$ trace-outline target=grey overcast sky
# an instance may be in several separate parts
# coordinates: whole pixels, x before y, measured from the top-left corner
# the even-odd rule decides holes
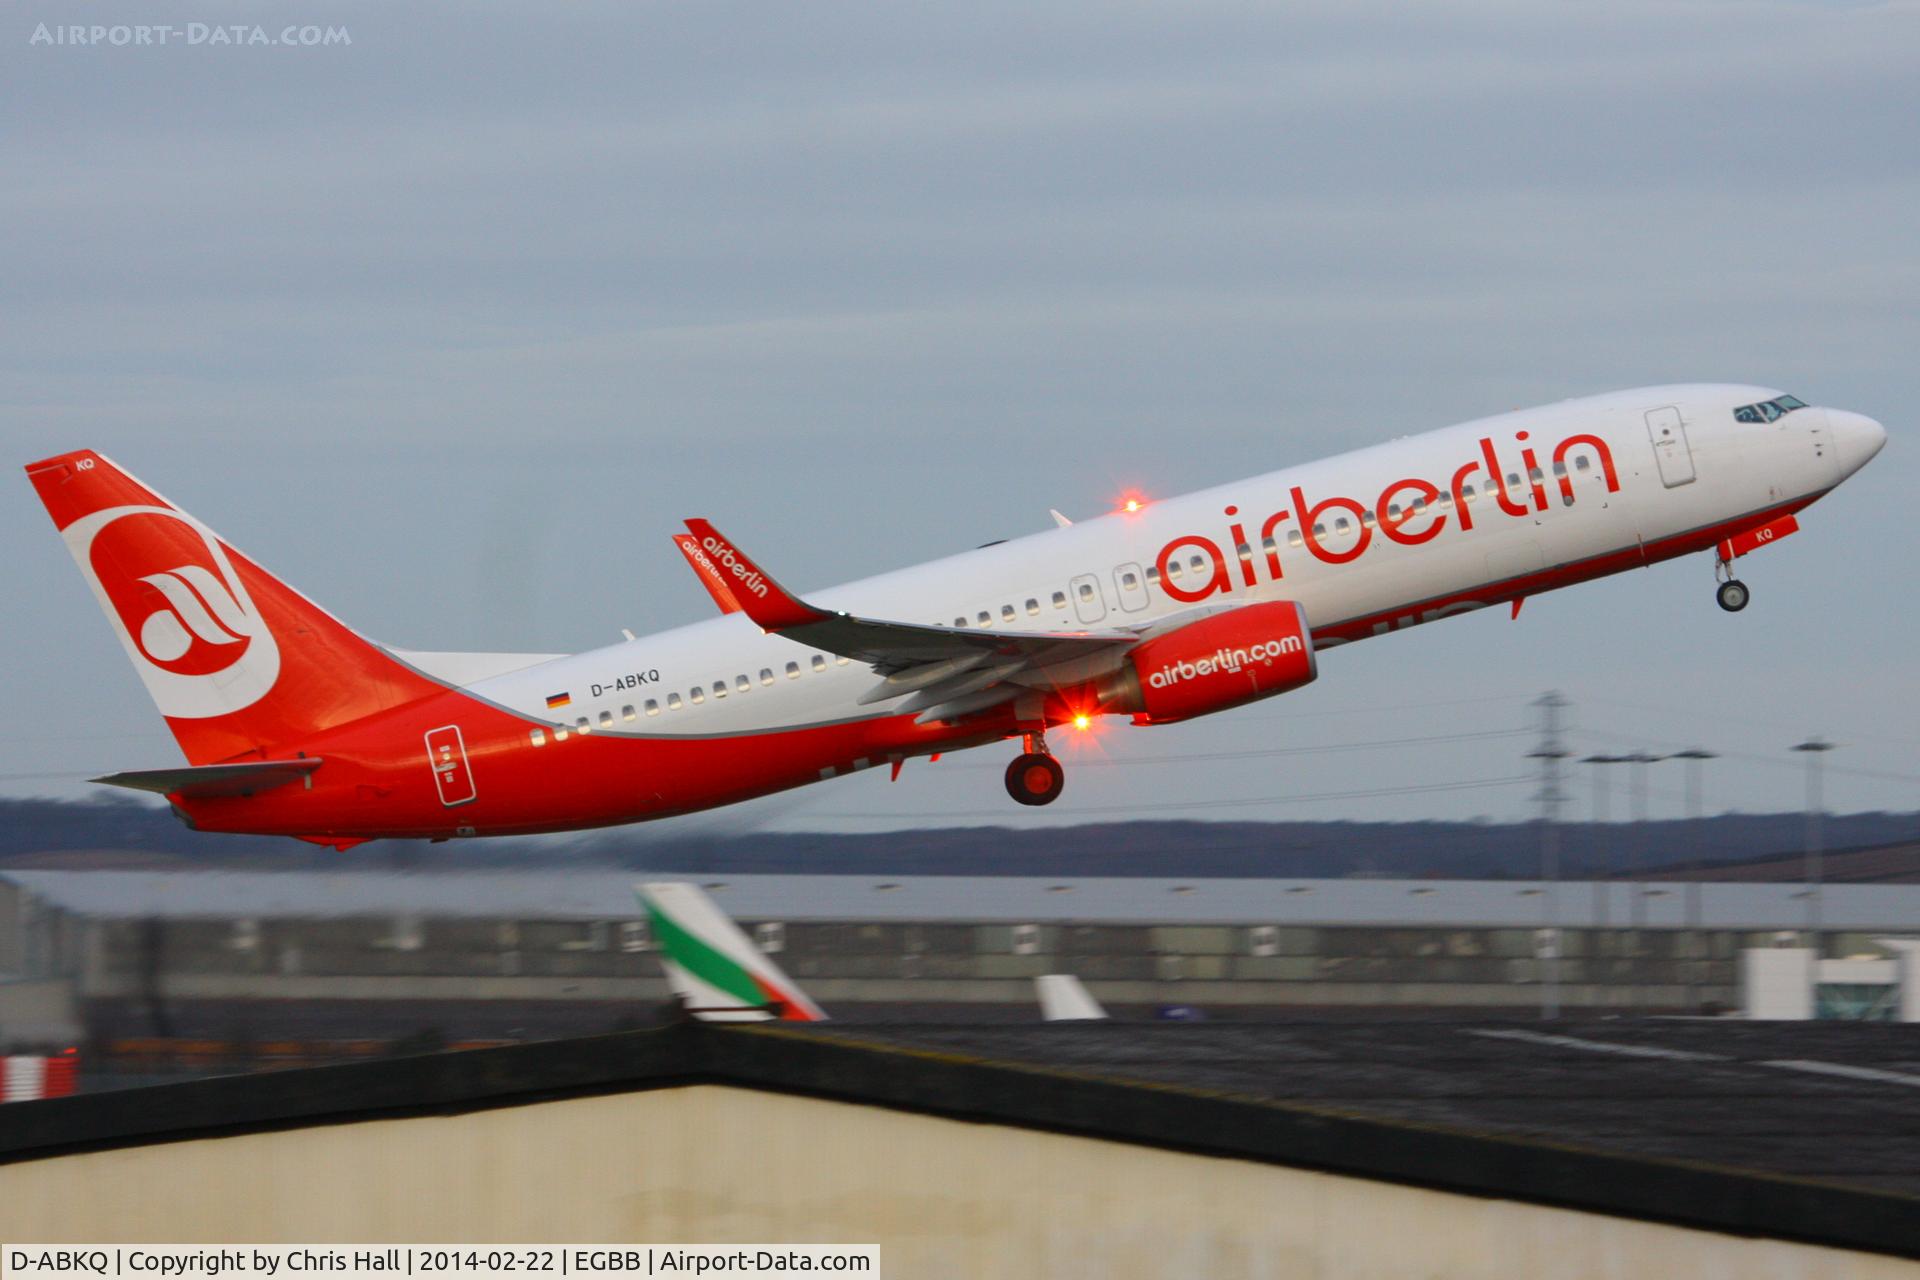
[[[1893,436],[1882,457],[1804,519],[1804,533],[1742,564],[1755,604],[1736,618],[1714,608],[1705,556],[1530,601],[1517,623],[1494,610],[1329,653],[1316,687],[1210,721],[1073,742],[1067,795],[1045,813],[1015,810],[1000,788],[1003,748],[833,783],[663,829],[1059,822],[1128,817],[1522,817],[1532,806],[1522,774],[1534,696],[1564,689],[1581,751],[1708,746],[1708,809],[1794,809],[1803,792],[1789,744],[1814,731],[1841,741],[1828,794],[1836,809],[1920,809],[1913,493],[1920,488],[1920,6],[1901,4],[746,4],[26,3],[0,14],[0,429],[13,464],[84,445],[101,448],[367,634],[408,647],[571,651],[701,618],[711,607],[667,539],[685,515],[708,514],[800,587],[845,580],[1101,510],[1126,485],[1163,495],[1512,407],[1664,380],[1753,380],[1881,418]],[[82,796],[85,773],[179,758],[19,472],[0,510],[6,605],[3,791]],[[351,44],[302,48],[189,43],[189,23],[342,26]],[[181,27],[166,47],[36,43],[38,27],[125,23]],[[1679,812],[1679,765],[1654,767],[1653,812]]]

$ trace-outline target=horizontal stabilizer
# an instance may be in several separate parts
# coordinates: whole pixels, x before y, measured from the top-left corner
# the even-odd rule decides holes
[[[319,756],[294,759],[179,767],[164,769],[122,772],[91,780],[96,783],[186,798],[232,797],[250,795],[282,786],[305,777],[323,763]]]

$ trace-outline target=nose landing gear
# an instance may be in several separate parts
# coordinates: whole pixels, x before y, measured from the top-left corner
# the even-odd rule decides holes
[[[1715,575],[1719,583],[1716,592],[1716,600],[1720,608],[1731,613],[1736,613],[1746,608],[1750,600],[1750,590],[1745,584],[1732,576],[1731,561],[1726,559],[1724,548],[1715,556]]]
[[[1044,806],[1057,799],[1064,789],[1064,769],[1048,750],[1043,733],[1029,733],[1024,736],[1025,751],[1010,763],[1005,776],[1007,791],[1016,802],[1029,806]]]

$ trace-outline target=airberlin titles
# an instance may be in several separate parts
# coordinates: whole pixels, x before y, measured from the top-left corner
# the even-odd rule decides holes
[[[1356,499],[1337,495],[1311,504],[1300,485],[1290,488],[1291,506],[1267,516],[1252,539],[1238,518],[1227,527],[1245,588],[1259,584],[1253,549],[1256,543],[1263,548],[1269,580],[1284,578],[1275,531],[1291,519],[1307,551],[1326,564],[1347,564],[1359,558],[1372,544],[1374,523],[1385,538],[1405,546],[1417,546],[1439,536],[1453,514],[1464,532],[1473,530],[1476,521],[1465,491],[1471,486],[1485,491],[1504,514],[1515,519],[1549,509],[1546,476],[1525,431],[1516,433],[1522,464],[1517,472],[1523,497],[1516,502],[1491,438],[1479,439],[1481,457],[1456,467],[1445,488],[1419,477],[1394,480],[1383,489],[1371,511]],[[1226,555],[1215,540],[1200,534],[1183,534],[1163,545],[1155,560],[1161,586],[1172,599],[1190,603],[1235,590]],[[1550,462],[1564,504],[1571,505],[1575,499],[1568,460],[1578,448],[1591,450],[1610,494],[1621,489],[1611,451],[1601,437],[1583,433],[1566,437],[1555,446]],[[1184,547],[1205,553],[1212,560],[1213,575],[1196,587],[1185,587],[1173,577],[1175,555]],[[1323,517],[1330,512],[1346,513],[1356,533],[1352,545],[1340,551],[1325,546]],[[1239,517],[1239,507],[1229,504],[1223,513],[1230,518]]]

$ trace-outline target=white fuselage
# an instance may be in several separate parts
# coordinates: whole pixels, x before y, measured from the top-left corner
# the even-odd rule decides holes
[[[1300,602],[1321,648],[1525,594],[1503,585],[1526,580],[1541,591],[1693,549],[1666,544],[1706,529],[1731,531],[1820,497],[1870,458],[1884,436],[1870,419],[1810,406],[1765,423],[1736,422],[1734,409],[1781,393],[1752,386],[1684,385],[1636,389],[1490,417],[1268,473],[812,593],[808,598],[828,609],[902,622],[1034,632],[1143,627],[1191,611],[1282,599]],[[513,712],[566,728],[585,718],[595,731],[656,737],[754,734],[887,715],[887,708],[855,702],[876,680],[867,668],[764,632],[736,612],[477,682],[469,692]],[[1504,509],[1487,473],[1485,440],[1509,485]],[[1605,446],[1575,445],[1553,466],[1556,445],[1589,436]],[[1399,508],[1396,539],[1377,523],[1389,505]],[[571,693],[566,709],[549,711],[545,700],[558,689]],[[1429,481],[1436,496],[1415,485],[1385,492],[1398,481]],[[1657,429],[1679,429],[1659,448]],[[1315,507],[1338,496],[1353,504]]]

